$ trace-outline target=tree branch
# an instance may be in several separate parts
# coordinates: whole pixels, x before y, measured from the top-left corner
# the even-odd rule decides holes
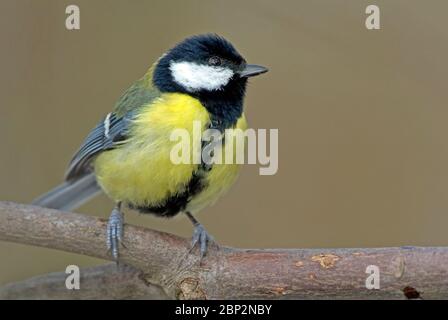
[[[0,288],[0,298],[160,298],[205,299],[253,298],[290,299],[331,298],[350,299],[401,299],[420,296],[426,299],[448,299],[448,248],[418,247],[352,249],[238,249],[223,247],[211,247],[205,260],[200,265],[197,251],[189,252],[189,240],[165,233],[150,230],[135,226],[125,225],[124,243],[126,247],[121,249],[120,263],[127,265],[118,269],[112,264],[85,269],[81,273],[81,290],[75,291],[65,290],[65,273],[44,275]],[[110,260],[105,248],[105,233],[106,221],[94,217],[19,204],[0,202],[0,240],[62,250]],[[379,266],[380,274],[380,290],[368,290],[365,286],[367,276],[366,269],[369,265]]]

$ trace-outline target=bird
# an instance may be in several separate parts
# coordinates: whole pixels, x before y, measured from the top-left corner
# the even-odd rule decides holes
[[[247,63],[231,42],[216,34],[201,34],[191,36],[179,42],[160,57],[141,78],[132,84],[119,98],[112,111],[102,118],[90,132],[68,165],[63,183],[34,200],[32,205],[69,211],[75,209],[99,194],[105,193],[115,204],[108,220],[106,235],[106,246],[113,258],[118,261],[124,234],[124,207],[161,217],[170,218],[182,213],[190,220],[194,228],[191,244],[192,249],[198,246],[201,259],[206,255],[207,249],[213,238],[196,218],[198,212],[212,204],[230,188],[235,181],[241,166],[237,164],[210,164],[203,163],[175,164],[169,159],[174,142],[170,140],[170,132],[178,128],[192,132],[194,121],[199,121],[202,129],[213,129],[219,132],[234,128],[245,130],[248,126],[244,112],[244,101],[248,79],[269,71],[266,67]],[[228,141],[223,140],[222,151]]]

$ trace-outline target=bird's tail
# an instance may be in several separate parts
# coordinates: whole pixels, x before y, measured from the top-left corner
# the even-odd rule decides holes
[[[101,191],[99,186],[93,173],[84,176],[74,181],[65,182],[39,197],[32,202],[33,205],[67,211],[69,211],[77,208],[92,198],[98,195]]]

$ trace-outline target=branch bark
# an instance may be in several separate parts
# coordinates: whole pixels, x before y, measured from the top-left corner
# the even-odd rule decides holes
[[[121,251],[120,261],[122,265],[118,269],[113,263],[81,270],[81,290],[71,291],[65,289],[65,273],[57,273],[37,277],[0,288],[0,298],[78,298],[82,299],[93,298],[153,298],[194,299],[266,299],[403,299],[420,297],[426,299],[448,299],[448,248],[440,247],[355,248],[337,249],[240,249],[212,246],[201,265],[196,251],[190,253],[189,240],[165,233],[125,224],[124,247]],[[61,250],[111,260],[105,248],[105,233],[106,221],[95,217],[0,201],[0,240]],[[365,285],[367,276],[366,269],[371,264],[380,269],[380,289],[367,290]]]

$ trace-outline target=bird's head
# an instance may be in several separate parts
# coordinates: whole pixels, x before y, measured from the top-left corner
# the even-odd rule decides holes
[[[227,93],[232,94],[232,91],[244,91],[248,77],[255,76],[268,71],[265,67],[247,64],[245,59],[241,56],[230,42],[219,36],[213,34],[199,35],[188,38],[178,44],[159,59],[154,71],[153,78],[154,83],[161,92],[179,92],[186,93],[196,96],[221,95]]]

